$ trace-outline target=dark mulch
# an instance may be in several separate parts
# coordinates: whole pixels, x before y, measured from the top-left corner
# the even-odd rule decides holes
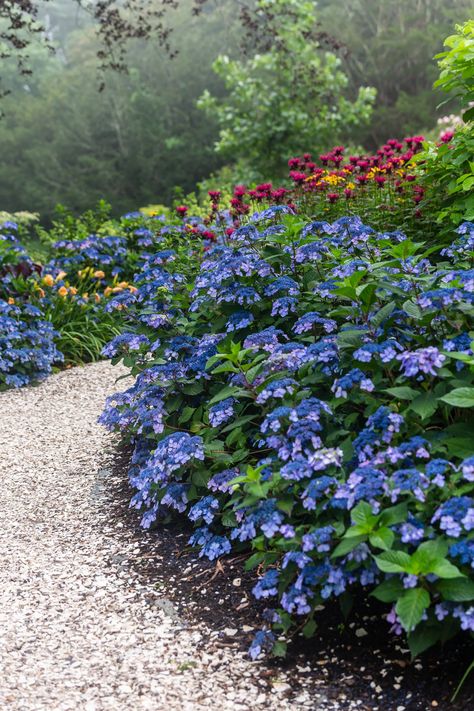
[[[389,634],[389,626],[380,614],[387,609],[378,603],[362,601],[344,622],[337,605],[327,605],[321,610],[317,635],[309,641],[299,636],[292,642],[285,660],[264,660],[258,663],[258,676],[274,680],[280,670],[289,671],[292,679],[290,695],[296,695],[301,687],[309,687],[333,700],[335,709],[356,708],[365,711],[474,711],[474,671],[455,703],[449,703],[453,692],[464,671],[474,658],[474,644],[461,637],[434,649],[412,662],[403,641]],[[218,564],[201,559],[186,545],[192,528],[174,523],[146,532],[139,527],[140,514],[129,508],[131,493],[126,476],[130,453],[125,447],[115,452],[113,469],[102,482],[105,486],[108,517],[121,522],[120,534],[139,547],[139,554],[126,564],[132,565],[135,573],[163,590],[163,596],[172,601],[181,618],[191,623],[202,622],[210,629],[214,645],[248,648],[255,629],[261,627],[261,616],[264,606],[253,598],[250,590],[255,583],[255,572],[244,572],[244,556],[231,556],[221,559]]]

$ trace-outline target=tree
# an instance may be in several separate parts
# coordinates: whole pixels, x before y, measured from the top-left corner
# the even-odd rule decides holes
[[[340,58],[323,47],[314,12],[314,3],[306,0],[258,0],[257,13],[265,14],[267,31],[272,40],[265,49],[244,60],[232,60],[226,55],[220,56],[214,64],[215,71],[224,81],[229,94],[221,100],[205,91],[198,104],[209,116],[218,120],[221,134],[215,150],[234,160],[239,159],[249,162],[264,176],[274,176],[282,171],[289,156],[309,150],[322,150],[334,143],[348,126],[358,125],[368,120],[375,93],[370,87],[359,87],[355,100],[350,100],[344,95],[349,80],[342,70]]]
[[[187,0],[69,0],[70,4],[78,7],[92,19],[100,43],[96,52],[99,69],[103,72],[110,69],[120,72],[126,72],[128,68],[127,51],[132,40],[152,40],[158,43],[171,58],[176,56],[179,50],[171,41],[172,29],[169,12],[178,10],[188,4]],[[17,71],[22,75],[31,75],[30,50],[39,36],[50,51],[54,51],[54,46],[51,42],[45,15],[56,0],[1,0],[0,5],[0,55],[2,59],[13,57],[17,60]],[[251,11],[253,0],[233,0],[238,6],[243,25],[248,29],[252,28]],[[192,0],[192,12],[195,16],[200,14],[206,6],[215,5],[218,0]],[[0,96],[7,94],[9,90],[4,88],[0,92]],[[106,82],[102,81],[100,88],[104,88]]]
[[[158,41],[135,41],[130,47],[127,73],[112,73],[103,92],[98,94],[95,81],[97,40],[92,23],[82,22],[76,31],[68,21],[54,33],[60,51],[49,57],[36,42],[29,48],[34,74],[21,80],[12,65],[6,78],[15,90],[3,100],[5,118],[0,123],[0,206],[11,211],[27,208],[41,213],[43,219],[50,217],[57,202],[63,202],[76,213],[88,208],[101,198],[107,198],[118,213],[150,203],[165,202],[172,198],[174,186],[181,185],[184,191],[191,191],[197,183],[222,164],[222,159],[212,151],[218,131],[217,123],[208,119],[196,106],[197,98],[208,85],[217,96],[224,91],[221,80],[212,72],[212,62],[223,46],[238,46],[233,0],[219,0],[219,6],[197,17],[191,13],[192,0],[183,0],[173,17],[173,25],[183,39],[180,52],[172,61]],[[66,1],[55,5],[60,16],[51,16],[51,27],[58,27]]]
[[[453,31],[454,24],[472,15],[472,0],[363,0],[319,0],[319,12],[322,28],[335,37],[343,47],[343,70],[348,74],[353,90],[365,82],[377,89],[377,96],[371,121],[368,125],[351,131],[351,139],[370,149],[374,149],[389,138],[420,133],[435,126],[438,113],[437,106],[443,99],[441,92],[433,91],[432,86],[437,76],[437,68],[433,56],[442,49],[444,38]]]

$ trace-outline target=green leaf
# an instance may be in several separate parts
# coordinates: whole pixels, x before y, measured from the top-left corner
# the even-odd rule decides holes
[[[197,382],[192,382],[182,386],[182,390],[185,394],[192,395],[196,395],[201,393],[204,389],[201,383]]]
[[[305,638],[309,638],[313,636],[317,628],[317,625],[314,619],[310,619],[304,626],[302,630],[302,632]]]
[[[345,555],[354,549],[360,543],[368,539],[366,535],[357,535],[359,536],[350,537],[342,540],[332,553],[331,558],[341,557]]]
[[[403,310],[411,317],[416,320],[422,319],[423,315],[422,311],[419,306],[411,301],[406,301],[403,305]]]
[[[424,612],[430,605],[430,595],[424,588],[412,588],[404,593],[399,599],[395,608],[397,614],[403,627],[407,632],[411,632],[418,624],[421,620]]]
[[[472,454],[473,444],[472,437],[453,437],[445,439],[443,442],[447,447],[449,454],[462,458],[466,458]]]
[[[395,536],[392,530],[386,527],[382,527],[369,535],[369,541],[372,546],[385,550],[389,550],[392,546],[395,539]]]
[[[464,577],[460,570],[446,559],[442,559],[434,562],[429,572],[434,574],[443,579],[454,579]]]
[[[407,639],[411,654],[412,660],[440,640],[440,631],[439,626],[421,624],[415,630],[408,635]]]
[[[278,640],[280,641],[275,642],[272,649],[272,655],[276,657],[285,657],[287,652],[287,645],[285,642]]]
[[[405,591],[402,581],[398,577],[394,577],[381,582],[370,594],[370,595],[383,602],[387,603],[396,601]]]
[[[385,389],[384,391],[393,396],[400,399],[405,400],[413,400],[419,396],[419,391],[407,386],[401,386]]]
[[[258,363],[257,365],[253,366],[248,370],[246,371],[245,375],[247,382],[251,384],[255,379],[258,374],[262,369],[263,365],[262,363]]]
[[[410,572],[411,568],[411,557],[406,553],[402,551],[395,551],[387,551],[374,558],[377,565],[382,572],[392,573],[405,572]]]
[[[408,572],[427,574],[433,571],[433,566],[443,561],[448,551],[448,544],[440,538],[422,543],[411,557],[412,566],[412,570]]]
[[[212,375],[217,374],[225,372],[232,372],[236,373],[240,371],[236,368],[232,363],[228,362],[222,364],[218,366],[212,370]]]
[[[436,410],[438,406],[438,400],[432,392],[427,392],[419,395],[411,402],[409,408],[418,414],[423,419],[425,419],[432,415]]]
[[[362,535],[363,536],[367,536],[371,531],[373,527],[366,525],[362,525],[356,524],[358,525],[353,526],[346,530],[343,536],[344,539],[349,538],[357,537]]]
[[[474,581],[463,577],[456,578],[446,579],[441,580],[436,583],[436,588],[441,594],[444,599],[457,602],[469,601],[474,599]]]
[[[183,424],[189,421],[192,417],[196,409],[197,408],[188,407],[188,406],[183,409],[183,410],[178,420],[178,424]]]
[[[219,402],[229,397],[249,397],[249,392],[243,389],[236,386],[225,386],[209,401],[208,405],[210,406]]]
[[[380,309],[376,311],[374,315],[371,318],[371,323],[375,329],[387,318],[391,315],[395,308],[396,303],[392,301],[384,306]]]
[[[350,613],[352,610],[354,603],[354,596],[347,590],[338,597],[339,605],[344,619],[348,618]]]
[[[474,407],[474,388],[468,387],[461,387],[453,389],[451,392],[440,398],[440,400],[454,407],[465,408]]]
[[[404,522],[406,521],[407,517],[407,512],[408,508],[406,503],[402,503],[384,510],[379,516],[379,521],[380,525],[385,526],[389,526]]]
[[[364,525],[372,523],[377,521],[377,517],[373,515],[372,507],[368,502],[361,501],[352,509],[351,514],[351,520],[356,524],[360,525]]]

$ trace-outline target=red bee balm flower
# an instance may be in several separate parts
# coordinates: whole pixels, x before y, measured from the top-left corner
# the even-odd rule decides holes
[[[441,142],[445,143],[449,143],[452,139],[454,136],[454,132],[452,131],[447,131],[443,133],[440,138]]]
[[[339,198],[339,194],[335,193],[328,193],[327,196],[328,201],[332,204],[336,202]]]
[[[176,207],[176,213],[181,217],[185,217],[187,213],[189,208],[188,207],[184,205],[181,205]]]
[[[290,177],[293,181],[297,183],[301,183],[305,181],[307,176],[305,175],[307,174],[297,171],[290,171]]]

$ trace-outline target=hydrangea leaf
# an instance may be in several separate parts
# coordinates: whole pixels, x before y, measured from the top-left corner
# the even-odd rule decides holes
[[[411,556],[403,551],[395,551],[387,551],[379,555],[374,557],[376,563],[380,571],[390,573],[411,572]]]
[[[406,631],[411,633],[422,619],[424,611],[430,606],[430,594],[423,588],[412,588],[404,593],[399,599],[396,605],[395,609],[401,624]]]
[[[454,407],[465,408],[474,407],[474,388],[470,387],[461,387],[453,389],[451,392],[440,398],[440,400]]]

